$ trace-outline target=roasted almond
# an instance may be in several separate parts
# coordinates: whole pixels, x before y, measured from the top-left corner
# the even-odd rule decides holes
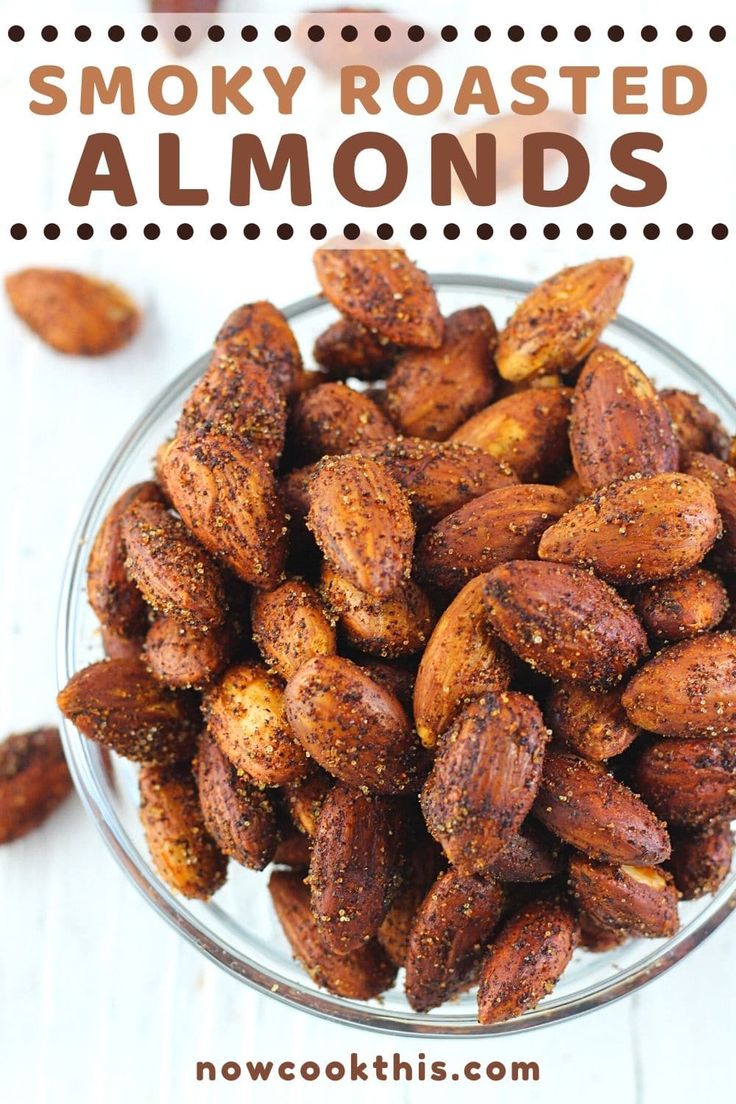
[[[318,280],[326,297],[343,314],[397,344],[436,348],[441,345],[444,326],[434,291],[426,274],[409,260],[403,250],[395,248],[373,249],[340,249],[322,248],[315,251],[314,260]]]
[[[283,800],[294,825],[298,830],[311,838],[315,836],[318,822],[324,802],[334,783],[334,779],[325,771],[319,768],[303,779],[288,785],[282,791]]]
[[[303,369],[301,356],[297,343],[285,317],[275,306],[264,300],[236,308],[224,322],[216,337],[213,356],[217,358],[224,357],[243,364],[254,363],[264,368],[287,398],[299,390]]]
[[[122,636],[102,626],[100,632],[104,654],[107,658],[116,659],[137,659],[141,658],[145,642],[145,636],[141,635],[133,636]]]
[[[569,464],[568,429],[572,392],[568,387],[548,390],[529,390],[510,395],[481,410],[456,430],[452,437],[452,441],[481,449],[500,462],[508,465],[522,482],[543,481],[554,482],[554,477]]]
[[[509,692],[494,694],[489,692],[468,705],[440,740],[433,768],[423,788],[420,801],[429,832],[440,842],[449,860],[462,875],[488,871],[492,861],[520,828],[535,799],[541,775],[544,750],[548,737],[540,711],[533,700],[525,695]]]
[[[140,326],[140,312],[130,297],[114,284],[72,271],[52,268],[28,268],[6,277],[5,286],[9,300],[15,312],[44,342],[60,352],[73,355],[94,356],[109,353],[127,344]]]
[[[139,778],[141,802],[140,816],[147,844],[156,870],[168,886],[188,898],[208,899],[224,884],[227,874],[227,860],[206,829],[195,782],[189,762],[163,766],[143,766]]]
[[[490,314],[483,306],[458,310],[446,319],[442,345],[435,349],[407,349],[400,354],[386,381],[386,409],[395,426],[406,436],[443,441],[472,415],[490,403],[495,393],[497,377],[493,360],[497,339],[496,327]]]
[[[309,460],[315,460],[326,455],[342,455],[361,446],[384,441],[394,437],[396,431],[386,414],[365,394],[351,389],[346,383],[331,382],[324,383],[300,396],[294,407],[291,418],[291,434],[299,453]]]
[[[578,919],[580,927],[580,946],[586,950],[595,953],[605,953],[615,949],[623,944],[628,938],[627,932],[602,927],[582,910],[578,910]]]
[[[472,578],[505,561],[534,558],[542,535],[547,528],[563,516],[570,505],[567,495],[557,487],[537,484],[521,484],[516,486],[501,487],[469,502],[437,523],[419,542],[416,552],[417,568],[422,577],[432,584],[445,590],[458,591]]]
[[[600,344],[589,357],[575,387],[570,425],[570,443],[574,466],[584,488],[589,492],[622,478],[635,475],[646,477],[677,470],[679,465],[679,448],[667,410],[655,387],[636,364],[611,347]]]
[[[685,458],[692,452],[710,453],[724,460],[728,460],[729,437],[718,416],[701,402],[697,395],[676,389],[665,389],[660,392],[660,398],[667,411],[680,448],[681,457]]]
[[[156,619],[148,630],[143,650],[143,657],[151,673],[164,684],[174,689],[202,688],[218,676],[227,664],[233,645],[233,636],[228,627],[220,626],[205,629],[188,624],[184,624],[172,617],[163,616]]]
[[[355,456],[345,456],[323,460],[309,484],[310,508],[308,524],[328,563],[360,590],[377,598],[389,597],[410,575],[415,527],[405,494],[386,469],[374,461]]]
[[[539,559],[590,567],[609,581],[622,584],[645,583],[678,575],[699,564],[721,534],[721,522],[713,495],[705,482],[687,475],[661,474],[645,478],[621,480],[596,492],[572,509],[545,533],[539,545]]]
[[[287,680],[292,677],[303,663],[317,655],[330,655],[336,652],[335,630],[319,597],[309,585],[299,580],[288,580],[272,591],[254,593],[251,606],[253,637],[265,661]]]
[[[292,827],[287,829],[277,845],[273,858],[273,864],[286,866],[294,870],[301,871],[301,878],[305,875],[311,859],[311,839]]]
[[[473,698],[487,691],[502,691],[508,688],[510,681],[510,665],[505,646],[491,631],[484,603],[485,577],[481,576],[468,582],[439,619],[422,656],[414,689],[414,717],[420,739],[428,747],[434,746],[440,734],[446,730],[458,710]]]
[[[713,629],[721,622],[730,604],[726,588],[717,575],[702,568],[696,568],[674,578],[648,584],[637,591],[633,597],[634,609],[653,643],[673,643],[696,636]]]
[[[497,1023],[517,1017],[532,1009],[551,992],[570,961],[578,940],[578,925],[572,911],[561,902],[544,898],[532,902],[512,916],[495,936],[482,963],[478,993],[478,1017],[481,1024]]]
[[[693,453],[689,456],[686,470],[690,475],[707,484],[712,491],[723,525],[723,536],[714,549],[714,559],[720,569],[731,572],[736,571],[736,469],[716,457],[700,453]]]
[[[672,854],[669,865],[679,892],[683,900],[693,900],[715,892],[724,882],[731,869],[734,847],[733,832],[729,824],[715,824],[699,830],[675,830],[672,834]]]
[[[43,823],[66,798],[73,788],[57,729],[48,727],[11,735],[0,743],[0,844],[8,843],[25,835]]]
[[[199,723],[198,712],[191,698],[166,688],[150,674],[143,662],[137,659],[112,659],[94,663],[73,675],[56,699],[60,710],[86,737],[93,739],[121,755],[137,762],[164,765],[192,756]]]
[[[563,742],[579,755],[592,760],[604,760],[620,754],[636,739],[640,731],[628,718],[622,704],[620,689],[606,693],[593,691],[571,683],[559,683],[553,689],[548,700],[545,716],[555,738]]]
[[[199,543],[194,540],[181,521],[168,512],[161,503],[135,501],[126,511],[122,519],[121,530],[126,550],[125,569],[153,609],[180,622],[202,628],[220,625],[224,618],[227,605],[223,580],[219,570]]]
[[[278,840],[278,819],[274,804],[268,793],[251,782],[226,758],[213,738],[205,733],[201,736],[194,766],[198,795],[206,828],[223,854],[251,869],[263,870],[274,857]]]
[[[286,519],[276,491],[274,476],[268,464],[259,452],[222,435],[207,434],[176,440],[167,449],[162,464],[167,490],[185,525],[208,551],[225,562],[242,580],[259,588],[270,589],[279,581],[286,554]]]
[[[416,792],[421,782],[421,749],[404,710],[398,700],[355,664],[346,659],[335,656],[315,658],[302,665],[287,685],[285,696],[287,715],[294,733],[309,755],[334,776],[351,785],[380,793]]]
[[[416,673],[411,666],[404,666],[401,662],[366,658],[360,657],[356,662],[372,679],[398,699],[408,716],[412,716],[412,706],[415,678]]]
[[[367,794],[338,782],[330,791],[323,803],[315,833],[308,879],[311,891],[312,909],[324,941],[332,950],[344,954],[359,947],[376,935],[398,886],[402,849],[403,823],[397,798]]]
[[[411,929],[407,953],[405,982],[407,999],[415,1011],[425,1012],[440,1005],[473,982],[485,946],[500,921],[505,903],[503,888],[495,880],[461,875],[457,870],[451,869],[439,875],[420,906]]]
[[[117,499],[106,515],[96,535],[87,564],[87,595],[90,605],[104,627],[122,638],[141,636],[145,631],[148,621],[146,602],[134,581],[128,577],[125,567],[126,552],[121,529],[123,515],[136,502],[162,502],[161,492],[156,483],[149,481],[131,486]]]
[[[547,749],[539,792],[534,807],[534,815],[551,831],[591,858],[606,862],[616,862],[653,866],[667,859],[670,853],[670,843],[665,827],[639,797],[605,770],[601,764],[580,758],[571,752],[553,745]]]
[[[377,598],[365,593],[326,564],[323,568],[320,592],[327,606],[338,619],[347,643],[361,651],[383,657],[399,657],[413,654],[422,650],[434,627],[435,618],[430,601],[422,589],[413,580],[407,580],[387,598]]]
[[[380,462],[389,472],[406,493],[418,528],[426,529],[472,500],[492,490],[517,483],[518,479],[509,466],[499,462],[481,450],[449,441],[439,442],[400,437],[376,446],[361,448],[361,454]]]
[[[675,737],[736,736],[736,633],[722,632],[705,635],[665,648],[640,669],[628,684],[622,699],[629,718],[645,730]]]
[[[586,572],[571,566],[529,561],[516,561],[497,566],[485,576],[484,598],[492,630],[533,668],[553,678],[592,687],[606,688],[614,685],[649,652],[646,635],[630,607],[610,586]]]
[[[642,795],[650,807],[671,824],[686,827],[701,827],[716,821],[728,821],[736,816],[736,742],[729,738],[715,739],[677,739],[657,740],[642,749],[632,769],[631,782]]]
[[[371,381],[382,378],[392,366],[399,352],[398,346],[359,323],[341,317],[316,338],[313,350],[314,359],[332,379],[343,379],[354,378]]]
[[[490,862],[487,873],[503,882],[519,883],[533,883],[545,881],[560,873],[563,867],[563,848],[558,839],[530,817],[527,817],[517,832],[509,837],[508,841]]]
[[[570,857],[570,883],[571,891],[584,912],[599,926],[647,938],[661,938],[674,935],[679,928],[678,895],[671,875],[662,869],[623,864],[612,864],[593,861],[580,854]]]
[[[356,1000],[369,1000],[392,986],[397,971],[377,941],[373,940],[346,954],[337,954],[326,945],[311,911],[309,891],[300,872],[275,871],[270,875],[269,888],[274,908],[294,954],[318,986],[343,997]]]
[[[378,939],[393,963],[400,968],[406,965],[411,931],[419,908],[444,865],[444,857],[437,843],[427,833],[420,816],[408,818],[411,826],[405,840],[405,851],[401,883],[378,930]]]
[[[206,691],[203,700],[203,710],[208,730],[215,739],[223,752],[236,768],[257,782],[269,786],[282,785],[305,776],[308,771],[308,760],[302,748],[296,740],[287,720],[282,683],[264,667],[253,663],[241,663],[230,668],[219,682]]]
[[[516,381],[538,374],[571,370],[592,350],[602,332],[615,316],[633,266],[632,260],[628,256],[593,261],[574,267],[564,269],[537,285],[517,308],[500,334],[497,355],[498,370],[504,379]]]

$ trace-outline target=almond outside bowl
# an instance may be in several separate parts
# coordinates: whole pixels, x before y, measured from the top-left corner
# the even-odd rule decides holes
[[[736,909],[736,873],[713,896],[681,905],[682,930],[668,940],[635,940],[605,955],[578,951],[554,992],[537,1009],[512,1022],[485,1027],[476,1023],[475,993],[469,993],[430,1013],[413,1013],[403,994],[403,977],[379,1000],[363,1003],[334,996],[317,988],[293,957],[271,907],[266,874],[249,871],[231,862],[228,881],[211,902],[188,901],[171,893],[152,868],[138,820],[137,768],[83,738],[69,722],[63,721],[64,746],[79,794],[113,855],[150,905],[209,959],[236,978],[278,1000],[328,1020],[398,1035],[458,1038],[519,1033],[576,1017],[604,1006],[639,989],[687,956]],[[58,679],[61,687],[74,672],[103,656],[99,630],[85,595],[86,563],[93,537],[112,502],[131,483],[150,477],[151,459],[158,445],[172,433],[185,396],[204,369],[209,357],[203,356],[177,377],[152,403],[121,442],[91,493],[72,545],[62,591],[58,627]],[[719,415],[732,433],[736,428],[736,404],[707,373],[667,343],[635,323],[620,318],[607,329],[605,339],[634,359],[658,384],[698,392]],[[478,304],[486,305],[500,326],[531,286],[526,283],[481,277],[438,275],[433,278],[443,313]],[[321,297],[310,297],[288,307],[285,311],[308,364],[314,338],[337,317],[333,308]]]

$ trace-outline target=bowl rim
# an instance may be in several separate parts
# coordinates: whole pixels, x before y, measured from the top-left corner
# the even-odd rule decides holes
[[[153,871],[138,861],[138,851],[98,784],[93,761],[101,749],[86,739],[62,715],[60,732],[72,776],[84,807],[125,874],[156,912],[204,955],[231,976],[293,1008],[309,1011],[327,1021],[392,1035],[446,1039],[514,1035],[576,1018],[628,996],[672,968],[709,936],[736,908],[736,874],[732,874],[701,913],[635,965],[622,969],[620,976],[594,983],[582,993],[547,1002],[517,1019],[493,1025],[393,1010],[382,1011],[379,1005],[354,1001],[301,986],[261,968],[258,963],[234,948],[197,918],[191,917]],[[205,354],[165,384],[123,437],[95,482],[76,527],[64,570],[57,620],[57,681],[60,690],[72,675],[71,658],[75,606],[79,600],[79,581],[84,575],[90,539],[89,524],[111,478],[137,441],[152,427],[170,393],[193,383],[205,368],[210,354]],[[645,343],[715,395],[736,421],[736,401],[704,369],[662,338],[620,314],[614,319],[617,327]],[[513,295],[526,294],[535,286],[532,282],[479,275],[443,273],[429,275],[434,288],[487,290]],[[288,320],[329,304],[322,295],[310,295],[291,304],[281,311]]]

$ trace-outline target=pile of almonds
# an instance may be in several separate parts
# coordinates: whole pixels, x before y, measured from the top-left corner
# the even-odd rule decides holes
[[[678,928],[678,901],[714,891],[730,869],[736,798],[736,634],[729,605],[736,578],[736,471],[726,462],[733,445],[716,416],[692,393],[659,390],[628,357],[598,341],[617,309],[632,267],[627,257],[596,261],[563,271],[536,287],[500,332],[480,305],[442,318],[430,281],[399,249],[320,249],[314,258],[321,289],[342,315],[315,343],[316,370],[306,370],[285,318],[265,301],[236,309],[218,334],[209,366],[185,403],[175,435],[157,453],[155,480],[132,487],[111,507],[89,554],[89,600],[101,622],[108,659],[78,672],[58,697],[61,709],[83,734],[140,764],[141,817],[153,860],[163,880],[185,896],[208,898],[224,883],[229,858],[256,870],[275,864],[268,883],[275,909],[295,954],[318,984],[343,997],[368,1000],[391,986],[400,967],[411,1007],[426,1012],[477,982],[481,1024],[521,1015],[551,991],[579,944],[592,951],[612,948],[631,936],[666,937]]]

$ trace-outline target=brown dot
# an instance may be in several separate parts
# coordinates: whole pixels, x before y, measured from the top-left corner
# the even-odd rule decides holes
[[[87,42],[91,37],[91,29],[87,26],[81,25],[76,28],[74,33],[76,39],[81,42]]]
[[[588,223],[581,223],[577,228],[577,236],[582,240],[589,240],[594,235],[593,227]]]
[[[611,41],[616,42],[622,41],[624,37],[624,29],[619,25],[614,25],[608,28],[608,36]]]
[[[145,225],[143,233],[148,240],[156,240],[160,235],[160,229],[158,225],[154,223],[149,223]]]
[[[123,240],[127,234],[127,228],[121,222],[111,225],[110,232],[111,237],[115,240]]]
[[[720,25],[716,25],[711,28],[709,33],[711,39],[715,42],[722,42],[726,37],[726,31],[724,27]]]
[[[8,31],[8,36],[11,41],[16,42],[21,42],[25,35],[24,28],[18,25],[12,25]]]
[[[545,25],[541,31],[541,36],[544,41],[549,42],[555,41],[558,36],[557,28],[551,25]]]
[[[184,43],[189,41],[191,37],[191,28],[186,25],[178,25],[174,31],[174,36],[177,41]]]
[[[574,35],[577,41],[584,42],[589,40],[591,36],[591,32],[590,28],[584,25],[580,25],[575,28]]]
[[[11,226],[10,231],[11,237],[16,240],[23,240],[27,234],[27,229],[25,225],[20,223],[16,223]]]
[[[92,238],[94,233],[94,230],[91,224],[87,223],[78,224],[77,231],[77,236],[82,240],[88,240]]]
[[[282,223],[277,228],[277,235],[282,240],[288,240],[292,238],[294,232],[292,224]]]
[[[322,240],[326,237],[327,231],[325,225],[320,223],[311,225],[310,232],[311,237],[316,240]]]
[[[377,228],[377,235],[380,240],[390,240],[393,236],[393,225],[386,223],[381,223]]]
[[[187,223],[181,223],[177,228],[177,235],[182,240],[190,240],[193,235],[193,227]]]
[[[448,240],[456,240],[460,235],[460,229],[458,225],[454,223],[449,223],[444,226],[443,233]]]
[[[125,32],[122,26],[118,25],[113,25],[108,30],[108,37],[111,41],[116,42],[122,41],[125,35]]]
[[[341,30],[341,36],[345,42],[352,42],[356,40],[358,36],[358,29],[353,25],[346,25]]]
[[[243,231],[245,237],[249,240],[256,240],[260,235],[260,227],[254,223],[247,223]]]
[[[58,36],[58,31],[56,27],[52,25],[47,25],[42,28],[41,37],[47,42],[52,42],[56,40]]]
[[[274,35],[278,42],[285,42],[289,40],[291,36],[291,31],[289,27],[285,25],[280,25],[275,28]]]
[[[648,42],[652,42],[656,40],[658,35],[657,28],[651,25],[646,25],[641,30],[641,36],[644,41]]]
[[[455,41],[459,35],[456,27],[452,25],[444,25],[440,31],[443,41],[450,42]]]
[[[479,239],[484,240],[488,240],[492,237],[494,232],[491,224],[486,223],[482,223],[478,225],[476,232]]]
[[[546,239],[555,240],[560,236],[560,229],[558,225],[554,223],[549,223],[545,225],[543,232]]]
[[[508,28],[508,37],[511,41],[516,42],[522,41],[524,37],[524,29],[518,25],[514,25]]]
[[[141,36],[145,42],[152,42],[156,40],[158,36],[158,31],[156,27],[152,25],[145,25],[141,31]]]
[[[58,224],[50,223],[45,225],[43,233],[48,240],[55,240],[59,238],[61,232]]]
[[[379,24],[374,31],[374,35],[377,40],[381,42],[386,42],[390,40],[391,36],[391,31],[390,27],[384,24]]]
[[[225,225],[221,223],[215,223],[210,228],[210,235],[215,240],[223,240],[227,235],[227,229]]]
[[[425,32],[421,26],[417,25],[411,25],[407,31],[407,35],[410,40],[414,42],[419,42],[423,40]]]
[[[323,27],[319,25],[313,25],[309,27],[307,32],[309,40],[313,42],[321,42],[324,38],[325,32]]]
[[[627,231],[626,227],[620,223],[613,223],[610,228],[610,236],[615,240],[621,240],[626,237]]]
[[[680,25],[676,31],[676,36],[679,41],[683,42],[687,42],[691,40],[693,36],[693,32],[691,27],[687,25]]]
[[[656,240],[660,234],[660,229],[658,225],[653,223],[649,223],[644,226],[643,231],[644,237],[649,240]]]
[[[486,25],[480,25],[475,28],[474,36],[480,42],[486,42],[490,40],[491,36],[491,29]]]
[[[717,240],[724,240],[728,235],[729,231],[727,226],[722,223],[717,223],[712,228],[712,236]]]
[[[693,228],[690,224],[682,223],[677,226],[676,234],[682,240],[688,240],[692,238],[693,234]]]
[[[520,223],[515,223],[510,228],[510,235],[515,240],[521,240],[525,238],[527,233],[526,227]]]
[[[241,36],[245,42],[252,42],[256,40],[258,36],[258,31],[256,27],[252,25],[245,25],[241,31]]]
[[[410,236],[416,240],[421,240],[425,238],[427,233],[427,230],[425,225],[421,223],[414,223],[410,228]]]
[[[354,223],[349,223],[344,226],[343,231],[343,236],[349,240],[356,240],[360,235],[360,227]]]
[[[225,33],[224,28],[219,25],[211,25],[208,30],[208,36],[211,41],[215,42],[219,42],[223,40]]]

